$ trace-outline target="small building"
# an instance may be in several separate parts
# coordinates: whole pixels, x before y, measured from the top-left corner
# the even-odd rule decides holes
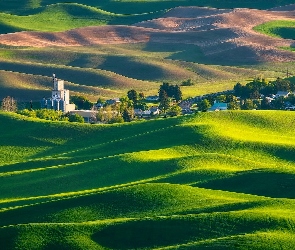
[[[114,98],[112,99],[106,100],[105,104],[106,102],[106,105],[110,105],[119,104],[120,103],[120,99],[118,98]]]
[[[141,109],[134,109],[134,115],[136,116],[140,116],[138,117],[142,116],[143,112]]]
[[[43,98],[41,101],[41,108],[45,108],[49,109],[60,110],[65,113],[75,110],[75,104],[70,104],[70,99],[69,90],[65,89],[64,88],[64,80],[60,80],[56,78],[55,74],[53,74],[52,83],[53,81],[53,88],[51,98]]]
[[[155,102],[159,101],[159,96],[155,95],[156,96],[147,96],[145,99],[146,101]]]
[[[96,117],[97,111],[93,110],[73,110],[69,112],[71,116],[72,115],[76,114],[79,115],[83,117],[85,122],[88,123],[94,122],[96,119]]]
[[[215,102],[212,107],[207,110],[210,111],[223,111],[228,109],[228,104],[226,103]]]
[[[288,95],[291,93],[287,91],[278,91],[276,95],[275,96],[276,98],[283,97],[285,98],[289,96]]]
[[[160,109],[157,107],[151,107],[149,110],[152,116],[153,115],[159,115],[160,113]]]

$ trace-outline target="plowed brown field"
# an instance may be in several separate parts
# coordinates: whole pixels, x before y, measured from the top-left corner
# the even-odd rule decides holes
[[[289,46],[295,42],[290,39],[284,39],[271,37],[255,32],[252,28],[255,26],[271,20],[294,20],[295,14],[294,6],[290,5],[283,8],[278,8],[271,10],[239,9],[220,9],[193,7],[183,7],[175,8],[169,11],[161,18],[138,23],[131,26],[101,26],[80,28],[63,32],[50,33],[48,32],[23,32],[0,35],[0,44],[16,46],[29,46],[34,47],[57,46],[88,46],[100,44],[145,43],[147,42],[166,43],[193,44],[199,46],[205,57],[211,61],[215,59],[222,60],[237,61],[243,63],[252,63],[270,61],[280,62],[291,61],[295,59],[295,54],[289,51],[284,51],[277,48],[283,46]]]

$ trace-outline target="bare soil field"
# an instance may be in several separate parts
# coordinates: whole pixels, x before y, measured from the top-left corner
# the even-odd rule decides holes
[[[0,35],[0,44],[14,46],[46,47],[57,46],[89,46],[103,44],[144,43],[168,43],[191,44],[199,46],[204,56],[208,62],[216,61],[217,63],[221,63],[225,60],[230,61],[236,61],[243,64],[262,62],[287,62],[295,59],[295,54],[291,52],[278,49],[280,47],[293,45],[294,41],[290,39],[285,39],[270,37],[258,33],[253,30],[254,26],[273,20],[294,20],[295,15],[294,4],[282,7],[270,10],[240,9],[221,9],[194,7],[180,7],[172,9],[160,18],[139,23],[129,26],[120,25],[114,26],[97,26],[74,29],[64,32],[57,32],[53,33],[45,32],[22,32]]]

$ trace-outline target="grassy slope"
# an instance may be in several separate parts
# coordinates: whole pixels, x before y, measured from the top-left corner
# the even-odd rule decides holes
[[[275,69],[266,68],[261,70],[236,67],[214,66],[196,63],[198,60],[193,52],[185,56],[178,52],[186,49],[168,45],[164,48],[153,48],[145,43],[139,45],[106,45],[94,47],[74,48],[49,48],[45,49],[27,48],[0,48],[0,67],[3,71],[0,76],[1,99],[8,95],[13,96],[20,100],[39,100],[44,96],[48,96],[51,87],[49,78],[53,72],[68,82],[67,86],[73,95],[78,92],[86,94],[93,100],[97,100],[98,96],[109,98],[126,95],[127,91],[133,88],[146,94],[156,94],[159,86],[164,80],[174,84],[181,84],[181,82],[190,78],[196,82],[195,86],[183,88],[184,97],[200,95],[210,92],[231,89],[236,82],[249,80],[262,74],[268,78],[284,77],[284,73],[279,72]],[[35,91],[31,91],[35,83],[39,86]],[[279,71],[285,71],[284,67]],[[40,79],[40,83],[35,81]]]
[[[177,85],[188,78],[193,79],[197,84],[196,86],[183,88],[184,97],[200,95],[211,92],[230,89],[237,81],[244,82],[261,74],[257,69],[242,69],[235,67],[210,66],[197,46],[184,44],[166,44],[146,43],[148,44],[133,45],[101,46],[93,48],[61,48],[47,49],[11,48],[4,46],[0,48],[0,69],[3,70],[0,75],[0,100],[8,95],[13,96],[21,101],[38,100],[44,96],[49,96],[45,93],[49,86],[44,87],[44,81],[54,72],[61,78],[67,81],[72,94],[82,93],[94,101],[99,97],[108,98],[125,95],[132,88],[152,95],[156,94],[160,83],[167,81]],[[80,1],[73,3],[65,3],[57,1],[30,1],[26,0],[18,1],[2,0],[0,8],[0,33],[6,33],[24,30],[53,31],[67,30],[77,27],[92,25],[119,24],[129,24],[158,17],[162,15],[166,10],[177,6],[190,5],[218,7],[223,8],[244,7],[259,8],[263,9],[289,3],[289,1],[246,1],[226,1],[228,2],[195,0],[189,1],[115,1],[105,0],[94,3],[88,0]],[[285,65],[279,65],[282,69],[278,72],[277,68],[272,69],[267,65],[262,73],[267,78],[284,76]],[[35,83],[35,79],[41,79],[41,84]],[[32,87],[37,84],[37,89]]]
[[[202,113],[194,116],[119,125],[97,126],[31,120],[2,113],[0,117],[1,134],[0,179],[0,238],[1,246],[11,249],[15,247],[45,249],[56,247],[71,249],[101,249],[160,248],[167,247],[174,249],[184,248],[201,249],[208,247],[214,249],[264,249],[267,244],[269,249],[291,249],[294,244],[293,238],[295,198],[294,179],[294,113],[277,111],[236,111],[238,112]]]
[[[271,21],[254,27],[254,30],[270,36],[283,38],[286,39],[295,39],[295,21],[277,20],[275,21]]]

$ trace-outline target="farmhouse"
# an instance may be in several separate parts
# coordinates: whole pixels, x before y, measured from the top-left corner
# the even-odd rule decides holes
[[[215,102],[211,108],[210,107],[209,111],[218,111],[227,110],[228,108],[227,103],[223,103]]]
[[[88,123],[94,122],[96,119],[97,111],[93,110],[73,110],[69,112],[71,116],[72,115],[76,114],[79,115],[83,117],[85,122]]]
[[[48,99],[43,98],[41,101],[41,108],[45,108],[49,109],[60,110],[63,112],[69,112],[75,110],[75,104],[70,104],[70,100],[69,90],[65,89],[64,88],[64,80],[57,79],[54,73],[53,76],[52,80],[53,84],[53,87],[52,94],[51,98],[46,98]]]

